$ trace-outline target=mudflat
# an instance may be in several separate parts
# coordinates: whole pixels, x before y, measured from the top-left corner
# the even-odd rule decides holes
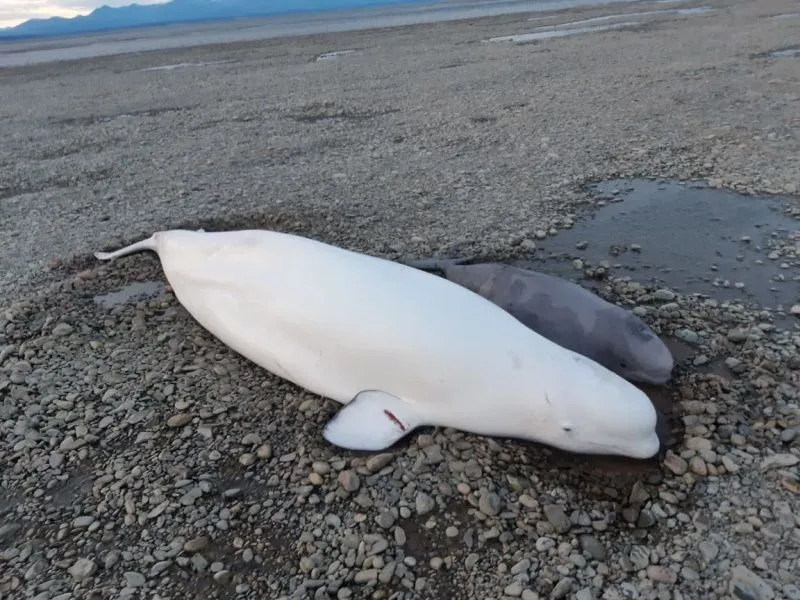
[[[0,69],[0,396],[0,515],[0,591],[10,597],[345,598],[800,598],[800,398],[800,294],[798,290],[800,188],[800,18],[795,1],[751,2],[634,3],[142,52]],[[101,265],[90,254],[169,228],[275,227],[392,259],[475,255],[526,262],[578,222],[591,237],[590,214],[626,197],[625,182],[646,179],[667,185],[704,186],[747,194],[752,202],[780,195],[781,226],[742,224],[742,255],[720,263],[766,264],[777,293],[737,297],[734,279],[722,294],[667,287],[650,271],[618,269],[620,250],[647,258],[648,240],[616,224],[612,238],[579,240],[567,271],[638,314],[675,346],[680,365],[670,386],[650,392],[672,412],[676,435],[664,457],[639,464],[565,455],[540,446],[439,430],[419,431],[400,447],[378,455],[345,454],[323,442],[321,428],[339,406],[305,393],[248,363],[202,330],[176,302],[153,255],[142,254]],[[684,224],[705,235],[694,210]],[[606,260],[594,250],[597,244],[614,247]],[[773,307],[752,300],[780,298]]]

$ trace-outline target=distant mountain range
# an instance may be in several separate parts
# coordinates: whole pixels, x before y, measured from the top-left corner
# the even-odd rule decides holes
[[[143,5],[135,4],[118,7],[101,6],[87,15],[70,18],[56,17],[41,19],[31,19],[11,28],[0,28],[0,40],[7,39],[78,34],[136,27],[205,21],[274,16],[284,14],[304,12],[316,12],[398,4],[436,3],[440,0],[173,0],[164,3]]]

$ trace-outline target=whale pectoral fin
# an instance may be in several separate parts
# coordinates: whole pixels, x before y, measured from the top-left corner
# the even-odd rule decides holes
[[[361,391],[327,423],[323,431],[323,437],[331,444],[351,450],[374,451],[385,449],[393,445],[422,423],[420,418],[409,403],[385,392],[374,390]]]

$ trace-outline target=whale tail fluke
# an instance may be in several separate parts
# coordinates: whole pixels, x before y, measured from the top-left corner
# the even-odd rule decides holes
[[[118,258],[126,255],[145,250],[157,251],[157,243],[156,234],[155,234],[148,238],[111,252],[94,252],[94,256],[101,261],[106,261]]]

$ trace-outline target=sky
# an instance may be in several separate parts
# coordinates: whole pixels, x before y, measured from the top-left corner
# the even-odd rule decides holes
[[[71,17],[81,14],[87,14],[101,5],[114,6],[128,5],[133,3],[142,4],[152,4],[167,1],[165,0],[127,0],[0,0],[0,27],[11,27],[32,18],[44,18],[56,16]]]

